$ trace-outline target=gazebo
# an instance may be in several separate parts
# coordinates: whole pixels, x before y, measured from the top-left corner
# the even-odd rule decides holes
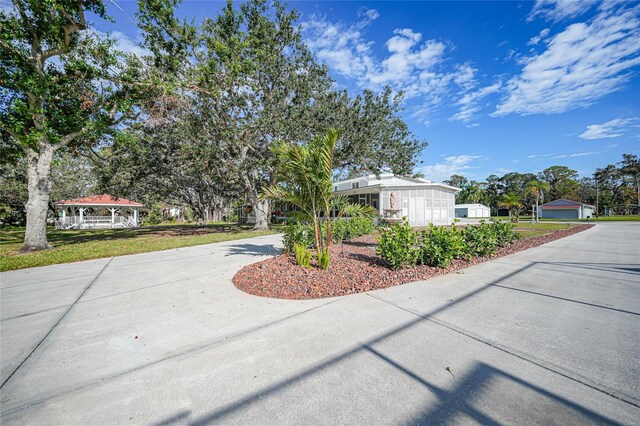
[[[111,196],[107,194],[95,196],[90,196],[78,199],[62,200],[55,202],[54,205],[58,213],[55,223],[56,229],[82,229],[105,228],[119,228],[134,227],[138,226],[139,214],[139,210],[143,204],[125,199]]]

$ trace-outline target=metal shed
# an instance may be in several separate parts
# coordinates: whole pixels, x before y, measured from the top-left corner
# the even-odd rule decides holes
[[[481,204],[455,204],[455,217],[460,218],[488,218],[491,216],[489,207],[485,205]]]
[[[538,214],[540,218],[577,219],[590,218],[594,216],[595,207],[594,206],[566,199],[559,199],[546,203],[538,207]]]

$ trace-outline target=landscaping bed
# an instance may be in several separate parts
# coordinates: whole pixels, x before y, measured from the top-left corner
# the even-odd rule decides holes
[[[380,257],[375,255],[376,235],[368,235],[356,238],[352,242],[344,244],[344,254],[340,244],[332,245],[331,265],[328,269],[306,268],[297,265],[293,255],[282,255],[246,266],[234,276],[233,281],[236,287],[248,293],[259,296],[286,299],[310,299],[340,296],[388,287],[426,279],[439,275],[455,271],[495,258],[511,254],[534,247],[589,229],[595,225],[578,225],[569,228],[551,231],[542,235],[520,239],[505,247],[497,249],[494,255],[486,257],[476,257],[469,260],[454,259],[448,269],[423,265],[410,268],[393,270],[384,265]]]

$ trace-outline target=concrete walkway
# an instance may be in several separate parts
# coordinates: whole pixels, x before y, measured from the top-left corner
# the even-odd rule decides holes
[[[466,269],[460,273],[370,293],[315,301],[288,301],[259,298],[239,291],[231,284],[232,275],[244,265],[278,253],[279,236],[273,236],[152,253],[3,273],[1,277],[1,424],[13,424],[325,424],[508,423],[638,423],[640,411],[640,223],[602,223],[590,230],[540,247]]]

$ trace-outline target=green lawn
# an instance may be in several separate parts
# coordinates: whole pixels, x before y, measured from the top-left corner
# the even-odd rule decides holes
[[[540,222],[582,222],[586,223],[591,222],[599,222],[622,221],[640,221],[640,216],[628,215],[630,216],[604,216],[587,219],[564,219],[559,218],[557,219],[540,217]],[[531,221],[531,216],[520,216],[520,221]]]
[[[140,253],[219,242],[272,234],[278,232],[279,227],[269,231],[252,231],[251,226],[228,224],[210,224],[202,228],[192,224],[175,224],[171,225],[151,226],[129,229],[69,230],[55,230],[51,227],[48,232],[49,241],[54,249],[25,254],[16,253],[21,247],[24,234],[24,227],[0,227],[0,271],[3,271],[100,258]]]
[[[552,231],[557,230],[566,229],[575,226],[575,225],[567,223],[568,224],[560,223],[541,223],[533,224],[530,222],[517,222],[515,228],[516,232],[520,235],[521,238],[525,238],[543,235]]]

